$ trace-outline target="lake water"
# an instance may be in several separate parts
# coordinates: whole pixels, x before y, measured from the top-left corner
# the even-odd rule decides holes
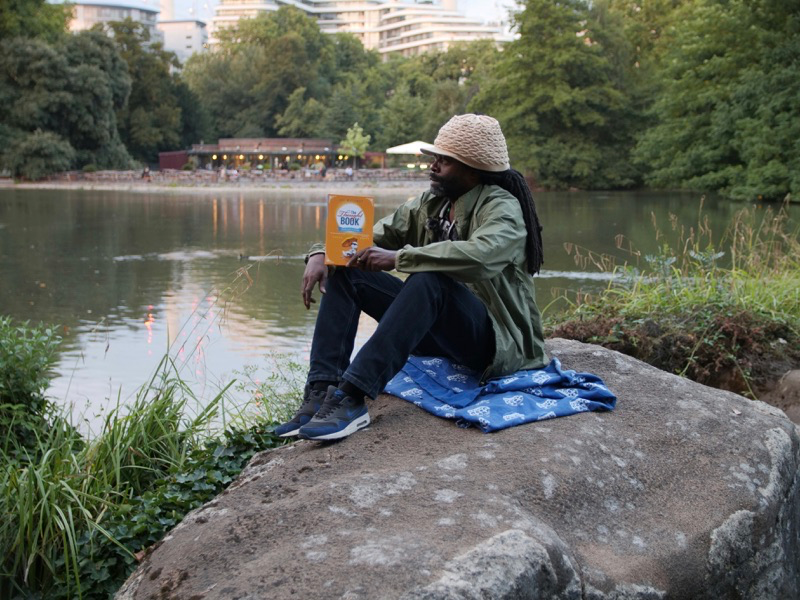
[[[306,361],[316,310],[306,311],[299,294],[304,254],[312,242],[322,239],[326,214],[326,190],[319,188],[298,190],[175,191],[170,193],[0,189],[0,313],[19,319],[58,325],[64,341],[50,395],[92,423],[119,398],[124,402],[150,377],[162,357],[168,352],[198,397],[208,398],[249,365],[262,380],[272,366],[266,357],[275,351]],[[608,253],[626,259],[614,242],[619,234],[645,254],[656,251],[653,216],[661,229],[669,229],[670,213],[688,227],[697,224],[701,195],[676,193],[537,193],[537,207],[544,230],[545,269],[536,279],[537,299],[544,308],[561,292],[596,291],[607,285],[607,277],[589,264],[577,264],[564,248],[568,243],[598,254]],[[703,210],[719,234],[743,205],[706,199]],[[375,197],[377,219],[415,194],[411,191],[368,189],[364,193]],[[363,319],[359,335],[362,342],[375,327],[369,318]],[[233,391],[232,400],[242,402],[247,394]]]

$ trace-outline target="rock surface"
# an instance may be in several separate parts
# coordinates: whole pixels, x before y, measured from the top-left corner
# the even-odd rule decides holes
[[[595,346],[557,339],[548,341],[548,350],[568,368],[599,374],[620,399],[614,413],[587,413],[513,428],[488,435],[473,429],[463,430],[392,396],[381,396],[371,404],[372,426],[339,443],[302,442],[257,456],[228,491],[186,517],[145,560],[117,595],[118,599],[394,598],[411,599],[500,598],[641,599],[680,598],[800,598],[800,441],[796,427],[776,408],[665,373],[624,355]]]

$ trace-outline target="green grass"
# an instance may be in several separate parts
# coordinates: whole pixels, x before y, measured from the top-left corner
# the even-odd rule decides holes
[[[271,433],[270,416],[279,413],[278,405],[296,402],[297,383],[268,379],[250,404],[232,413],[223,401],[232,381],[196,415],[190,409],[199,404],[168,355],[129,406],[119,405],[106,416],[101,431],[92,439],[85,438],[49,405],[29,420],[31,439],[20,440],[6,434],[5,451],[0,458],[0,598],[40,596],[51,598],[108,598],[136,566],[136,555],[157,541],[187,513],[223,490],[256,452],[285,442]],[[266,399],[274,385],[283,390]],[[218,423],[234,424],[223,431]]]
[[[644,257],[621,237],[616,244],[627,256],[623,264],[613,257],[599,256],[573,246],[566,247],[583,264],[592,264],[615,275],[608,287],[599,294],[563,295],[559,300],[567,309],[560,313],[548,312],[547,334],[601,344],[630,354],[654,365],[711,385],[755,396],[783,372],[800,363],[800,230],[790,219],[786,208],[768,209],[759,214],[750,209],[740,211],[718,241],[701,212],[697,223],[687,227],[672,216],[666,233],[653,222],[660,253]]]

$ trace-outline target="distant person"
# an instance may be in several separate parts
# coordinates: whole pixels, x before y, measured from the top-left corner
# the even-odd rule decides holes
[[[282,437],[297,436],[305,439],[331,440],[345,437],[370,424],[367,401],[376,397],[412,355],[443,357],[480,373],[483,380],[524,370],[541,368],[547,364],[540,312],[536,303],[532,275],[540,270],[542,259],[541,229],[530,189],[520,173],[510,168],[505,138],[497,121],[489,116],[468,114],[453,117],[440,129],[434,144],[422,150],[434,158],[430,168],[430,190],[407,202],[374,225],[374,246],[358,250],[345,267],[327,269],[323,244],[314,245],[307,256],[301,289],[304,306],[310,307],[315,286],[323,293],[314,331],[303,403],[292,419],[274,430]],[[378,321],[377,328],[351,361],[359,317],[363,311]],[[404,280],[387,273],[393,270],[409,275]]]
[[[144,180],[148,182],[151,180],[150,170],[149,166],[145,166],[140,177]]]
[[[353,171],[352,167],[348,166],[345,170],[345,172],[347,180],[352,180],[353,178]]]
[[[323,163],[320,171],[321,179],[325,180],[324,179],[326,178],[327,170],[327,165],[324,163]]]

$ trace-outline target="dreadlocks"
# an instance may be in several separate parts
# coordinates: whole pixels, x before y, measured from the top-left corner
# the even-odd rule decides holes
[[[527,268],[531,276],[539,271],[543,262],[543,250],[541,233],[542,229],[538,217],[532,194],[528,185],[521,173],[513,169],[499,172],[492,172],[476,169],[483,184],[496,185],[507,191],[517,198],[521,207],[527,232],[526,247]]]

